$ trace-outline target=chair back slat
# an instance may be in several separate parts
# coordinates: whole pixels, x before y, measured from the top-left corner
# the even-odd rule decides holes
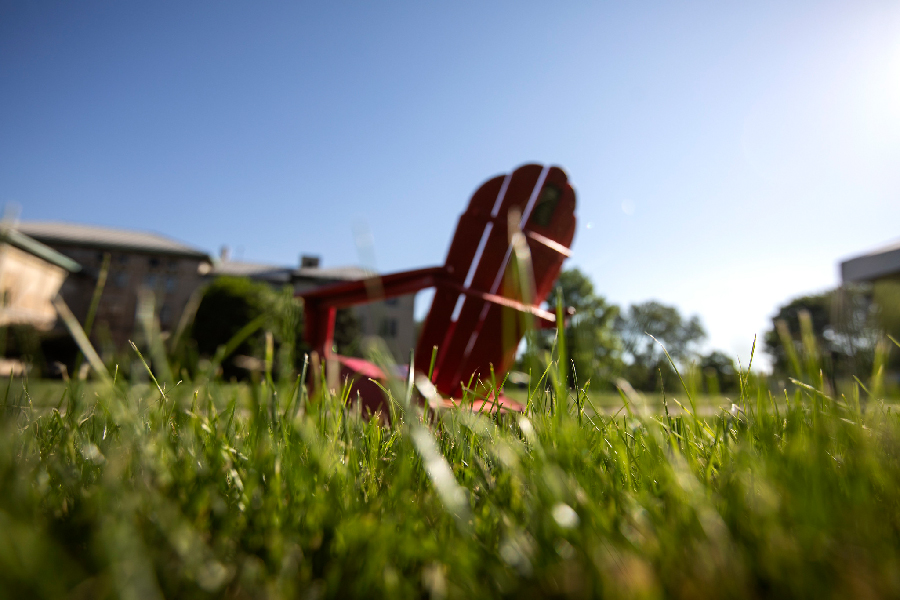
[[[564,172],[559,168],[530,164],[520,167],[508,176],[491,179],[477,191],[460,221],[447,261],[448,276],[457,283],[481,292],[499,294],[521,301],[526,300],[518,290],[503,287],[511,268],[508,222],[512,209],[528,217],[523,231],[533,231],[552,243],[570,247],[575,228],[574,209],[575,195]],[[424,371],[428,369],[433,346],[440,347],[432,379],[442,394],[457,396],[471,377],[485,381],[489,378],[491,364],[497,373],[503,373],[512,364],[518,344],[524,332],[525,322],[518,311],[488,303],[481,299],[438,286],[417,349],[417,367]],[[535,305],[543,302],[558,274],[565,256],[547,245],[528,239],[535,273],[535,297],[530,299]]]
[[[491,364],[497,377],[501,377],[512,366],[519,343],[525,333],[530,321],[517,311],[493,304],[485,308],[483,320],[476,326],[477,337],[463,357],[458,377],[466,382],[474,373],[476,378],[484,382],[489,381]],[[547,174],[542,186],[541,193],[523,228],[523,233],[534,232],[566,248],[570,247],[574,236],[576,221],[574,214],[575,194],[564,172],[554,166]],[[534,275],[534,297],[524,299],[521,286],[513,271],[515,266],[511,260],[505,265],[503,296],[538,305],[546,300],[559,274],[566,255],[526,236]],[[551,306],[556,301],[550,297]]]
[[[544,185],[544,191],[555,188],[560,195],[555,201],[555,206],[549,221],[541,223],[540,200],[530,216],[522,231],[536,233],[567,248],[571,247],[576,227],[576,219],[574,214],[576,203],[575,191],[569,183],[565,172],[558,167],[551,167]],[[538,243],[527,237],[535,276],[535,296],[542,302],[547,299],[560,272],[565,256]],[[555,299],[551,299],[551,304],[555,304]]]
[[[505,215],[512,206],[522,210],[542,171],[541,165],[526,165],[513,172],[498,190],[498,194],[488,205],[483,204],[478,207],[482,211],[486,210],[490,221],[476,236],[469,237],[468,242],[476,251],[466,269],[462,284],[489,293],[491,284],[497,275],[506,245]],[[475,331],[484,303],[479,300],[456,294],[453,301],[454,313],[450,315],[455,327],[444,328],[453,335],[445,335],[441,342],[433,376],[437,389],[443,393],[458,395],[460,370],[466,347]],[[496,214],[502,218],[491,218]],[[477,254],[479,246],[482,252]]]
[[[491,211],[502,188],[505,176],[499,176],[485,182],[473,195],[464,213],[460,216],[454,237],[451,242],[445,263],[446,275],[459,285],[463,284],[486,226],[490,219]],[[446,349],[445,340],[453,329],[449,327],[459,293],[437,285],[429,313],[420,332],[416,352],[416,369],[426,373],[430,365],[433,348]]]

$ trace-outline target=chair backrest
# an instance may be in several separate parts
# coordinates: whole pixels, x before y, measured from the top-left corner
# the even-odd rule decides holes
[[[469,381],[488,381],[492,367],[499,377],[513,364],[516,350],[524,332],[523,321],[517,311],[460,291],[460,289],[508,297],[537,306],[546,299],[566,257],[575,232],[575,193],[562,168],[528,164],[507,175],[490,179],[475,192],[460,219],[448,252],[445,268],[450,285],[437,285],[431,308],[422,329],[416,351],[416,368],[427,373],[434,346],[438,347],[432,379],[441,394],[458,397]],[[519,224],[529,247],[534,276],[533,297],[525,298],[520,287],[507,284],[514,274],[509,225],[510,213],[522,215]]]

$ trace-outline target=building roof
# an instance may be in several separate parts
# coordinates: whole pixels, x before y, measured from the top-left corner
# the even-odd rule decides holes
[[[155,233],[126,230],[63,222],[23,222],[18,226],[21,232],[45,244],[53,244],[79,246],[86,246],[94,248],[113,249],[184,256],[210,260],[207,252]]]
[[[346,266],[344,267],[322,268],[300,268],[293,271],[295,277],[303,279],[330,280],[354,280],[365,279],[376,275],[376,273],[367,269],[355,266]]]
[[[893,275],[900,275],[900,240],[864,254],[841,262],[841,274],[843,282],[860,282],[869,281]]]
[[[289,283],[294,280],[337,281],[343,281],[363,279],[373,276],[374,272],[355,266],[336,267],[330,268],[308,267],[297,268],[261,263],[234,261],[217,261],[210,274],[214,276],[221,275],[250,277],[250,278]]]
[[[44,260],[49,263],[73,273],[81,271],[82,267],[75,261],[63,255],[49,247],[24,234],[12,227],[4,225],[0,227],[0,243],[7,243]]]
[[[210,273],[213,276],[227,276],[248,277],[257,279],[261,279],[272,282],[279,282],[290,283],[293,268],[269,264],[238,261],[229,261],[221,261],[216,263]]]

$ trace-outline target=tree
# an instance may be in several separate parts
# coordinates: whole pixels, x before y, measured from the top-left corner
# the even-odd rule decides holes
[[[875,310],[875,320],[884,333],[892,336],[895,340],[900,341],[900,278],[894,277],[875,281],[872,286],[872,300]],[[896,383],[900,383],[900,349],[894,344],[883,340],[885,351],[889,352],[885,365],[886,371],[893,374],[892,380]]]
[[[800,365],[791,365],[791,356],[804,353],[801,331],[801,318],[805,318],[811,326],[818,352],[827,346],[826,330],[832,338],[830,322],[831,291],[821,294],[802,296],[791,300],[788,304],[781,306],[772,320],[772,328],[764,335],[765,349],[772,359],[774,374],[800,376]],[[784,342],[788,341],[783,337],[785,333],[790,340],[789,345]],[[829,373],[831,365],[829,360]]]
[[[653,301],[630,305],[627,312],[617,317],[615,326],[622,339],[626,361],[625,376],[636,389],[652,390],[658,388],[662,376],[664,388],[671,389],[678,385],[660,343],[679,367],[687,367],[687,362],[694,356],[696,347],[706,336],[706,331],[697,315],[684,319],[677,308]]]
[[[570,365],[568,380],[571,385],[583,385],[590,380],[594,389],[615,380],[621,365],[621,345],[613,325],[618,314],[618,307],[608,303],[603,296],[597,295],[590,279],[576,268],[563,271],[560,275],[549,300],[552,311],[557,298],[561,296],[563,307],[576,309],[574,315],[569,318],[564,331],[566,340],[566,352]],[[554,345],[556,330],[541,330],[534,338],[540,350],[547,351]],[[535,371],[538,367],[532,365],[531,370]]]
[[[231,356],[246,355],[258,358],[264,356],[264,331],[270,331],[278,347],[279,370],[284,374],[289,373],[296,365],[298,357],[297,349],[302,343],[302,306],[294,297],[290,288],[277,292],[267,284],[240,277],[218,277],[206,289],[195,316],[191,329],[191,337],[200,356],[212,357],[219,347],[227,343],[245,326],[262,315],[265,319],[263,327],[242,343]],[[226,377],[239,377],[245,374],[230,358],[223,363],[223,370]]]
[[[772,319],[772,327],[765,335],[765,350],[773,359],[773,370],[776,375],[815,379],[820,368],[833,386],[841,379],[849,379],[854,375],[865,377],[871,372],[876,346],[884,333],[879,311],[867,287],[849,286],[813,295],[801,296],[780,307]],[[811,339],[804,343],[802,322],[807,322]]]
[[[714,395],[733,392],[739,389],[739,373],[734,361],[731,357],[719,351],[713,351],[699,359],[699,367],[704,383],[704,392]]]
[[[683,361],[691,356],[694,345],[705,339],[706,333],[698,316],[694,315],[685,320],[676,308],[656,301],[630,305],[628,312],[617,319],[616,326],[622,337],[625,350],[635,361],[649,364],[657,362],[666,354],[654,338],[663,345],[670,356],[676,361]]]
[[[345,356],[363,357],[362,332],[358,317],[352,308],[337,309],[335,320],[334,343],[338,353]]]

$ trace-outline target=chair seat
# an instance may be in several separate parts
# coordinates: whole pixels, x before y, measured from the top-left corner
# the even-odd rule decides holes
[[[363,405],[372,415],[380,410],[384,416],[390,413],[380,390],[372,389],[377,387],[373,380],[386,387],[388,382],[383,370],[372,362],[359,358],[332,354],[332,358],[340,365],[340,382],[349,381],[351,388],[351,398],[358,396],[362,399]],[[476,412],[523,412],[525,407],[520,403],[506,396],[501,393],[495,403],[492,392],[487,398],[478,398],[471,402],[463,403],[460,398],[441,398],[439,406],[446,409],[462,406]],[[408,367],[397,365],[394,376],[404,380],[408,375]]]

